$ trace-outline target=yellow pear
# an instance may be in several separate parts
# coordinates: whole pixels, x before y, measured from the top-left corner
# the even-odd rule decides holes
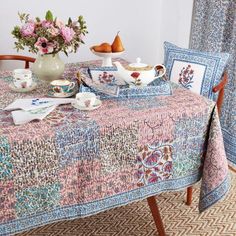
[[[112,48],[112,52],[120,52],[124,51],[124,48],[121,40],[118,34],[120,33],[118,32],[111,46]]]

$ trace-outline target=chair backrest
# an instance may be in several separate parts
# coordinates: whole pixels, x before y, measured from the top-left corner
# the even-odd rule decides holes
[[[0,60],[14,60],[21,61],[25,61],[25,68],[29,68],[29,64],[30,62],[33,63],[35,62],[35,58],[30,57],[26,56],[16,55],[0,55]]]
[[[213,93],[215,93],[219,92],[218,97],[216,102],[219,114],[220,114],[221,108],[223,102],[224,96],[224,89],[226,85],[228,80],[228,76],[226,72],[224,72],[221,82],[212,89]]]

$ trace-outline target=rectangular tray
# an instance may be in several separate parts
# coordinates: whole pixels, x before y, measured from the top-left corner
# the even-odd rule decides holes
[[[170,82],[163,79],[159,78],[155,80],[147,86],[124,85],[120,85],[114,84],[115,85],[110,85],[103,83],[98,83],[97,74],[94,79],[91,74],[91,70],[101,72],[101,75],[105,71],[107,71],[107,74],[114,74],[114,78],[117,70],[115,67],[109,68],[88,68],[84,67],[86,68],[81,68],[80,73],[84,74],[83,75],[81,80],[80,91],[83,92],[94,92],[98,96],[103,99],[120,98],[126,98],[156,96],[168,96],[172,94],[172,90]],[[114,79],[117,80],[117,78]]]
[[[155,83],[148,85],[150,86],[140,87],[129,87],[128,85],[122,86],[119,87],[119,91],[118,96],[116,96],[105,94],[100,91],[97,91],[83,84],[80,87],[80,91],[83,92],[93,92],[98,96],[103,99],[109,99],[114,98],[118,99],[131,98],[139,97],[158,96],[167,96],[172,95],[172,91],[171,86],[169,81],[163,81],[162,79],[158,79],[158,81],[154,81]]]

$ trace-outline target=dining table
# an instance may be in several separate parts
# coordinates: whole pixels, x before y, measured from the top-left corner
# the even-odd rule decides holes
[[[230,188],[230,182],[228,166],[216,104],[211,100],[171,83],[172,94],[164,96],[147,96],[117,99],[115,96],[108,99],[102,99],[102,105],[97,109],[90,111],[82,111],[75,108],[70,104],[60,105],[41,121],[33,121],[23,125],[14,125],[10,110],[9,112],[2,109],[18,98],[47,97],[48,84],[38,81],[36,90],[26,93],[13,92],[9,86],[12,80],[12,71],[0,71],[0,235],[7,235],[14,234],[54,222],[90,216],[106,210],[141,200],[147,199],[155,220],[155,207],[154,196],[163,192],[184,190],[201,180],[199,201],[199,210],[200,214],[225,196]],[[100,60],[89,61],[67,64],[64,73],[64,78],[74,79],[81,68],[99,65]],[[121,59],[117,59],[123,64],[128,63]]]

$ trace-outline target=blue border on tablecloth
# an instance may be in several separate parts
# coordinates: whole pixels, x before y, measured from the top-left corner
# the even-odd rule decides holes
[[[44,212],[40,214],[23,217],[19,219],[0,225],[0,235],[6,235],[13,234],[32,229],[33,228],[47,224],[63,220],[69,220],[77,218],[80,218],[96,214],[103,211],[108,210],[112,208],[124,205],[147,198],[165,191],[176,191],[187,187],[197,182],[201,179],[202,173],[198,172],[191,175],[184,177],[162,181],[132,190],[128,192],[122,193],[99,200],[82,204],[78,204],[70,206],[66,206],[55,209],[48,212]],[[221,184],[215,189],[209,193],[200,200],[199,205],[199,211],[201,212],[208,208],[224,196],[228,192],[230,185],[230,180],[228,175]]]
[[[232,166],[236,168],[236,137],[233,137],[231,133],[225,129],[223,127],[222,130],[223,136],[225,149],[227,157],[227,159],[231,162],[229,163],[234,165]]]
[[[201,199],[200,198],[199,205],[199,211],[202,212],[204,211],[218,201],[224,197],[229,190],[230,188],[230,175],[227,175],[222,183],[216,188],[212,191],[208,193]]]
[[[187,187],[199,181],[201,178],[202,172],[198,172],[191,175],[179,178],[165,180],[129,191],[129,192],[122,193],[115,195],[99,200],[82,204],[78,204],[70,206],[66,206],[55,209],[47,212],[39,213],[38,214],[20,218],[0,225],[0,235],[6,235],[18,233],[24,231],[47,224],[63,220],[69,220],[77,218],[80,218],[96,214],[103,211],[108,210],[112,208],[128,204],[133,202],[138,201],[165,191],[176,191]]]

